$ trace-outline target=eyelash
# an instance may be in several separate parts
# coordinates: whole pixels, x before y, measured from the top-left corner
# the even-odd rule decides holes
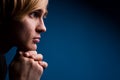
[[[43,15],[42,14],[41,12],[36,12],[38,11],[30,13],[30,17],[33,18],[39,18]],[[44,13],[43,18],[46,18],[47,16],[47,14],[45,14]]]
[[[30,12],[30,17],[33,18],[38,18],[42,15],[38,12],[32,12],[31,14]]]
[[[46,12],[43,16],[44,19],[47,18],[47,14]]]

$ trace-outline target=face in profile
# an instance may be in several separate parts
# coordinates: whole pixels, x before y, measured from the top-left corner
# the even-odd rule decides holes
[[[37,45],[36,44],[40,42],[41,34],[41,32],[45,32],[46,30],[46,29],[43,19],[46,15],[47,0],[44,0],[44,4],[45,4],[44,6],[39,8],[40,9],[36,9],[29,13],[24,16],[21,20],[13,22],[15,23],[14,26],[14,27],[15,43],[17,47],[21,50],[35,50],[37,49]]]

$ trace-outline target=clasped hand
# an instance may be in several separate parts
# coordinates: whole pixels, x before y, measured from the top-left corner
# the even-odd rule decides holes
[[[37,52],[35,51],[29,51],[25,52],[21,51],[18,51],[15,57],[11,63],[9,67],[9,76],[10,80],[40,80],[41,77],[43,72],[44,68],[47,68],[48,65],[47,62],[43,61],[42,62],[43,58],[42,54],[37,54]]]

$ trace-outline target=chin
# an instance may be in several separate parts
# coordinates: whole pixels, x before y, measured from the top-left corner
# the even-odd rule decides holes
[[[37,49],[37,45],[35,44],[36,45],[32,45],[27,49],[30,50],[36,51]]]
[[[19,50],[24,51],[36,51],[37,49],[37,45],[35,44],[33,45],[21,46],[22,47],[18,46],[18,48]]]

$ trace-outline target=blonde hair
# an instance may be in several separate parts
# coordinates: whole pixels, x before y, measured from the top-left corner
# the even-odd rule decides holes
[[[0,0],[0,23],[5,20],[8,19],[21,19],[24,15],[33,11],[34,10],[39,9],[43,7],[46,7],[48,2],[45,2],[48,0]]]

